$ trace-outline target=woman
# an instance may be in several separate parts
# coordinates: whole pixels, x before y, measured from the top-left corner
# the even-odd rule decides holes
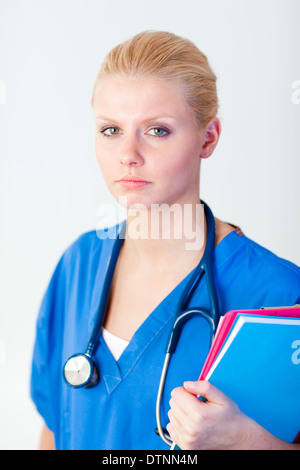
[[[119,203],[127,207],[127,220],[116,230],[127,229],[115,267],[102,332],[94,354],[101,376],[99,384],[92,388],[71,389],[63,380],[62,369],[67,359],[79,351],[84,352],[93,326],[104,279],[104,272],[115,242],[105,230],[84,234],[67,249],[58,264],[43,300],[39,316],[32,372],[32,397],[45,421],[41,448],[77,449],[168,449],[156,432],[155,401],[171,322],[179,297],[203,255],[206,241],[207,228],[199,193],[201,159],[209,158],[217,145],[221,129],[217,114],[216,78],[205,57],[193,43],[170,33],[149,31],[139,34],[113,49],[106,58],[96,79],[92,100],[95,117],[95,146],[97,159],[108,188]],[[204,319],[194,318],[183,329],[176,353],[171,362],[161,406],[162,425],[181,449],[293,448],[298,447],[279,440],[242,413],[235,404],[213,386],[197,380],[209,348],[209,328]],[[279,258],[247,238],[238,228],[215,218],[215,242],[213,268],[221,315],[232,309],[246,309],[299,303],[300,272],[296,266]],[[190,303],[210,309],[206,283],[202,278]],[[169,216],[169,229],[167,237],[161,222]],[[194,394],[206,396],[209,406],[200,402]]]

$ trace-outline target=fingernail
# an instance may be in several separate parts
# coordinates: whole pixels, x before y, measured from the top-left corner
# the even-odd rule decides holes
[[[194,390],[195,388],[195,382],[190,381],[186,381],[185,383],[184,381],[184,387],[187,389]]]

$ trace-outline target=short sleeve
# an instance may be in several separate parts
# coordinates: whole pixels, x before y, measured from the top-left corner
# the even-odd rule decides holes
[[[61,382],[61,360],[62,330],[64,318],[65,288],[65,278],[63,266],[63,256],[59,262],[53,274],[47,289],[42,300],[37,321],[36,336],[33,353],[31,377],[31,397],[38,411],[43,418],[48,428],[56,434],[59,420],[59,389]]]

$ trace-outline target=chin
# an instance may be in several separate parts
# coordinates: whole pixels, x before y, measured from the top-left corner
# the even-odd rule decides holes
[[[116,194],[112,193],[115,199],[119,204],[121,206],[127,209],[144,210],[150,210],[157,209],[160,205],[172,206],[172,204],[176,203],[177,198],[175,197],[172,198],[171,196],[167,198],[162,196],[162,192],[159,194],[153,195],[155,194],[150,195],[150,193],[146,194],[139,193],[137,192],[129,191],[126,193],[120,193]]]
[[[123,207],[127,209],[143,210],[147,210],[151,208],[151,202],[149,202],[148,197],[146,201],[146,198],[138,197],[135,195],[117,195],[119,196],[115,197],[116,201]]]

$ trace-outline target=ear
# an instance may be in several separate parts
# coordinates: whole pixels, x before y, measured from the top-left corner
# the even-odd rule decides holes
[[[217,145],[221,131],[221,125],[219,120],[216,116],[209,121],[209,122],[203,131],[203,143],[200,155],[201,158],[208,158],[213,152]]]

